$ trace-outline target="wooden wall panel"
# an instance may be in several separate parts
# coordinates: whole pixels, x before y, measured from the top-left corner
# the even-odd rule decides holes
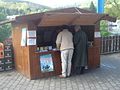
[[[89,48],[88,49],[88,68],[93,68],[94,64],[94,49],[95,48],[91,47]]]
[[[100,47],[101,45],[101,38],[94,38],[94,46]]]
[[[13,26],[12,36],[13,40],[14,56],[15,61],[15,65],[16,69],[24,75],[28,77],[30,77],[29,62],[29,53],[28,52],[29,48],[26,46],[22,47],[24,46],[21,46],[21,38],[22,28],[26,27],[27,29],[27,25],[25,24],[12,24]]]
[[[94,47],[94,66],[93,67],[95,68],[100,67],[100,47]]]
[[[31,58],[30,71],[31,69],[31,78],[29,79],[36,79],[44,77],[48,77],[57,75],[61,74],[61,63],[60,56],[60,52],[56,51],[55,52],[53,51],[49,52],[35,52],[30,55],[32,55]],[[52,56],[53,63],[54,67],[54,71],[50,72],[46,72],[46,73],[41,72],[40,59],[40,55],[45,55],[46,54],[51,54]]]
[[[94,69],[100,66],[100,52],[101,38],[99,37],[96,38],[94,35],[93,47],[89,48],[88,51],[88,61],[89,59],[88,64],[89,68],[93,68]],[[95,26],[95,32],[100,32],[99,29],[99,21]],[[94,32],[94,34],[95,34],[95,33]]]
[[[100,66],[100,48],[98,47],[92,47],[88,49],[88,67],[92,69],[94,69]]]
[[[101,37],[94,37],[94,66],[92,67],[96,68],[100,66],[100,49],[101,45],[100,47],[101,43]],[[100,22],[98,22],[97,24],[96,22],[95,28],[95,32],[100,32],[99,28],[100,30]]]
[[[94,37],[94,46],[100,47],[101,43],[101,37]],[[98,22],[95,26],[95,32],[100,32],[100,29],[99,31],[100,27],[100,23]]]
[[[30,72],[31,78],[30,76],[31,80],[33,77],[34,79],[37,78],[38,78],[39,66],[38,58],[36,54],[35,55],[36,47],[37,46],[29,46],[29,53],[30,67]]]
[[[29,59],[30,65],[29,63],[30,69],[29,67],[30,71],[30,79],[34,79],[33,78],[35,79],[38,78],[39,75],[38,74],[39,70],[37,69],[39,68],[38,64],[39,64],[37,60],[38,60],[37,55],[35,53],[37,46],[35,45],[31,46],[28,46],[29,50],[28,54],[29,52]],[[33,30],[31,31],[35,30],[36,32],[37,28],[35,24],[34,25],[34,20],[33,22],[29,22],[28,25],[28,31],[30,31]]]

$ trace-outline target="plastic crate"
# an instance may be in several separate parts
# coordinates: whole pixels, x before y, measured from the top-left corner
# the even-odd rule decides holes
[[[4,49],[5,53],[7,51],[13,51],[10,49]]]
[[[7,64],[13,64],[13,62],[12,58],[5,58],[4,63]]]
[[[4,49],[7,50],[12,49],[12,45],[4,45]]]
[[[5,59],[6,58],[10,58],[11,57],[12,59],[12,52],[10,51],[5,51],[4,54]]]
[[[13,69],[13,65],[11,64],[6,64],[4,69],[7,70],[5,71],[12,70]]]
[[[5,60],[4,59],[0,59],[0,65],[4,65]]]
[[[0,65],[0,72],[5,70],[4,65]]]

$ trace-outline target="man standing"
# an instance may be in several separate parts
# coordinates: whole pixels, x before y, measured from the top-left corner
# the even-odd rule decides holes
[[[63,29],[64,30],[60,32],[57,36],[56,44],[58,49],[60,49],[61,53],[61,59],[62,71],[62,75],[59,75],[59,77],[65,77],[70,76],[71,72],[71,62],[73,54],[73,48],[74,50],[73,43],[73,36],[71,32],[69,31],[68,30],[67,26],[64,26]]]
[[[73,64],[74,70],[76,73],[77,74],[83,74],[84,73],[84,69],[86,65],[87,67],[88,59],[88,50],[87,46],[88,40],[85,32],[82,31],[80,26],[76,25],[78,26],[75,26],[75,32],[74,39],[73,40],[75,49],[74,49]]]

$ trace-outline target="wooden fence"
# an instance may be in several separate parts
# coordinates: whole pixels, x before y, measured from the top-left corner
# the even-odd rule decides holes
[[[106,37],[102,37],[101,40],[101,54],[106,54],[111,53],[120,52],[120,36],[110,36]]]

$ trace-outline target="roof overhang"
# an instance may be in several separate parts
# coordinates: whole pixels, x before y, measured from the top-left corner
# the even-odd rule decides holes
[[[48,14],[44,14],[41,20],[38,25],[39,26],[52,26],[67,25],[94,25],[101,20],[103,20],[116,21],[116,18],[113,18],[111,17],[107,14],[103,14],[89,13],[46,13]]]
[[[2,25],[13,22],[15,21],[13,18],[12,20],[8,20],[0,21],[0,25]]]
[[[8,20],[2,21],[1,20],[0,25],[13,22],[16,23],[21,23],[25,22],[27,23],[32,22],[36,24],[38,26],[57,26],[66,24],[69,25],[93,25],[100,21],[101,20],[106,20],[114,22],[116,21],[116,18],[112,17],[107,14],[99,14],[88,11],[83,9],[77,8],[64,8],[66,9],[61,9],[57,10],[49,11],[46,12],[33,14],[20,16],[16,17],[15,20]]]

